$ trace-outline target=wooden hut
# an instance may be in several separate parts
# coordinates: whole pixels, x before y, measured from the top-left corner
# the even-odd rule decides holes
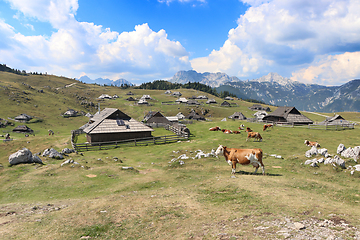
[[[111,96],[107,94],[103,94],[98,97],[99,100],[108,99],[112,99],[112,96]]]
[[[257,111],[264,111],[269,112],[272,110],[268,107],[263,107],[262,105],[258,104],[253,104],[253,106],[249,107],[250,110]]]
[[[91,143],[94,142],[106,142],[140,138],[151,137],[151,132],[154,131],[152,128],[148,127],[132,118],[118,109],[114,108],[105,108],[104,110],[97,114],[89,121],[89,125],[83,130],[86,133],[87,141]]]
[[[134,95],[130,90],[126,95]]]
[[[280,123],[290,123],[296,125],[303,125],[312,124],[313,122],[312,120],[303,115],[294,107],[278,107],[275,111],[263,117],[263,121],[269,122]]]
[[[206,102],[206,104],[216,104],[217,103],[215,99],[208,99]]]
[[[187,100],[189,101],[185,104],[190,105],[200,105],[200,103],[195,100],[191,99],[192,100]]]
[[[180,120],[184,119],[187,117],[185,115],[180,112],[175,116]]]
[[[73,109],[69,109],[62,115],[65,117],[76,117],[78,113],[78,112]]]
[[[257,112],[253,114],[257,120],[262,120],[264,117],[268,115],[268,113],[266,111],[262,110],[261,111],[257,111]]]
[[[142,121],[143,122],[149,124],[159,124],[163,125],[170,124],[170,122],[163,114],[158,111],[157,112],[153,111],[149,111],[147,115],[146,115]]]
[[[240,112],[235,112],[235,113],[228,117],[228,118],[238,120],[246,120],[246,117]]]
[[[146,99],[141,99],[136,103],[139,105],[148,105],[148,101],[147,103]]]
[[[193,120],[206,120],[205,117],[197,113],[196,112],[196,111],[192,109],[189,115],[186,116],[186,119]]]
[[[16,117],[15,118],[16,121],[25,122],[29,121],[33,118],[32,117],[26,114],[21,114]]]
[[[221,106],[224,107],[230,107],[231,106],[229,102],[225,101],[222,103],[221,102]]]
[[[208,99],[208,97],[204,95],[200,95],[195,98],[197,99]]]
[[[128,101],[136,101],[136,99],[135,99],[131,96],[126,99]]]
[[[185,99],[187,98],[181,97],[180,98],[175,101],[175,102],[179,104],[182,103],[186,103],[190,100]]]
[[[343,117],[337,114],[336,113],[333,117],[329,117],[324,120],[324,121],[319,123],[319,125],[351,125],[351,123],[343,118]]]
[[[33,130],[25,125],[20,125],[16,127],[11,131],[15,132],[20,133],[33,133]]]
[[[175,96],[178,97],[182,96],[181,92],[177,91],[175,93],[174,91],[171,95],[171,96]]]

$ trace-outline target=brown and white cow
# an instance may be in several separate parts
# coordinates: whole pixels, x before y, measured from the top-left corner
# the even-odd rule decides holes
[[[263,128],[263,132],[264,131],[269,128],[273,128],[273,124],[264,124]]]
[[[262,140],[262,139],[261,135],[257,132],[248,132],[248,135],[246,141],[248,141],[248,139],[253,138],[254,138],[254,141],[257,140],[261,142]]]
[[[221,130],[220,127],[216,126],[216,127],[209,128],[209,131],[220,131]]]
[[[253,130],[248,127],[246,127],[246,132],[253,132]]]
[[[235,174],[236,170],[236,164],[238,163],[242,165],[247,165],[251,164],[252,165],[256,168],[254,173],[255,175],[257,171],[260,166],[261,166],[263,175],[265,175],[265,170],[264,165],[262,161],[262,158],[263,154],[262,149],[257,148],[255,149],[244,149],[232,148],[228,148],[225,146],[219,145],[219,146],[215,152],[216,155],[223,154],[228,164],[232,166],[232,174]]]
[[[235,130],[237,131],[231,131],[235,134],[240,134],[242,132]]]
[[[233,133],[232,130],[224,129],[222,129],[222,132],[226,134],[232,134]]]
[[[314,142],[306,140],[305,140],[304,144],[308,146],[309,146],[313,147],[311,146],[320,147],[320,144],[318,142]]]

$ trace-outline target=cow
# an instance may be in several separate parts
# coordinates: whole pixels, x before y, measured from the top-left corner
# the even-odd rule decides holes
[[[216,126],[216,127],[209,128],[209,131],[220,131],[221,130],[220,127]]]
[[[235,134],[240,134],[242,132],[238,131],[231,131]]]
[[[261,135],[257,132],[248,132],[248,135],[246,141],[248,141],[248,139],[253,138],[254,138],[254,141],[257,140],[261,142],[262,140],[262,139]]]
[[[263,132],[264,131],[269,128],[273,128],[273,124],[264,124],[263,128]]]
[[[318,142],[314,142],[306,140],[305,140],[304,144],[308,146],[309,146],[313,147],[311,146],[320,147],[320,144]]]
[[[248,127],[246,127],[246,132],[253,132],[253,130]]]
[[[232,134],[232,130],[224,129],[222,129],[222,132],[226,134]]]
[[[236,164],[238,163],[242,165],[246,165],[250,164],[252,165],[256,168],[254,173],[255,175],[257,171],[260,166],[261,166],[263,175],[265,175],[265,170],[264,165],[262,161],[262,158],[263,154],[262,149],[257,148],[253,149],[244,149],[232,148],[228,148],[225,146],[219,145],[219,146],[215,152],[216,155],[223,154],[227,163],[232,166],[232,174],[235,174],[236,170]]]
[[[238,129],[240,130],[244,130],[244,126],[245,127],[242,123]]]

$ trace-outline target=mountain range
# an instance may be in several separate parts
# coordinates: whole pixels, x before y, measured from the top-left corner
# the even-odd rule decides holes
[[[325,86],[314,84],[305,84],[283,77],[276,73],[271,73],[257,79],[243,81],[235,77],[230,77],[224,73],[198,73],[193,70],[188,71],[178,71],[169,81],[178,83],[197,82],[208,85],[215,88],[218,92],[227,91],[242,99],[252,99],[259,100],[271,105],[280,106],[293,106],[300,110],[304,111],[331,112],[360,111],[360,80],[352,80],[340,86]]]
[[[94,80],[90,79],[87,75],[80,77],[78,80],[85,83],[90,84],[96,84],[94,83],[101,85],[106,85],[111,86],[111,85],[119,87],[126,84],[130,86],[135,86],[132,83],[124,79],[111,80],[106,78],[105,79],[101,78],[98,78]]]

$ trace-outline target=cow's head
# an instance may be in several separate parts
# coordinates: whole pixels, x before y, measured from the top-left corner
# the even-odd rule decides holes
[[[219,145],[219,146],[215,152],[216,155],[223,154],[224,150],[225,147],[221,145]]]
[[[309,141],[307,140],[305,140],[304,144],[308,145],[309,143]]]

